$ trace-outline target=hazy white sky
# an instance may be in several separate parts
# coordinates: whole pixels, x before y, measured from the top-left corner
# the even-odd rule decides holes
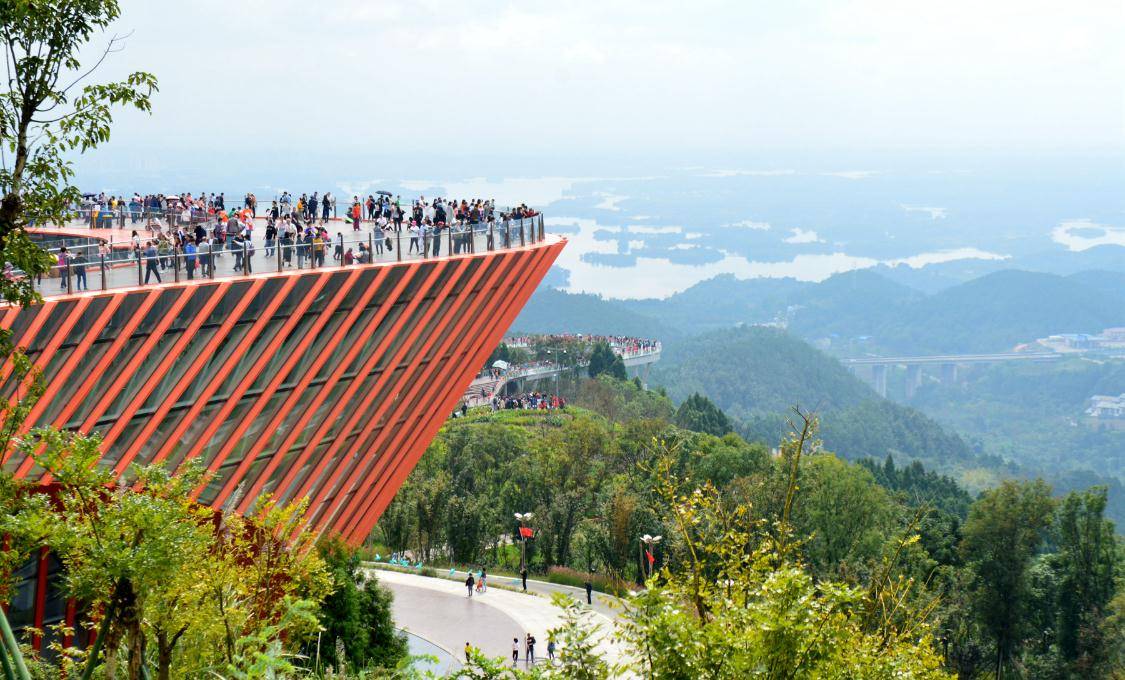
[[[1061,2],[962,0],[920,3],[901,0],[865,0],[854,2],[759,1],[567,0],[517,2],[333,0],[124,0],[119,30],[135,32],[104,74],[140,68],[154,72],[162,83],[152,117],[120,116],[113,146],[182,147],[197,151],[271,148],[400,152],[508,153],[659,152],[852,149],[999,149],[1122,150],[1125,142],[1125,5],[1121,0]]]

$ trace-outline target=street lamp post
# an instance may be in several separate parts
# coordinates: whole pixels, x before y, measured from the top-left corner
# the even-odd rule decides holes
[[[647,547],[647,551],[650,555],[657,544],[662,540],[662,536],[658,535],[654,536],[645,533],[640,539],[642,547],[642,567],[645,578],[651,577],[651,563],[645,554]]]
[[[520,525],[520,573],[523,589],[526,593],[527,585],[526,550],[527,537],[523,534],[522,530],[533,517],[533,513],[529,512],[523,513],[514,513],[514,515]]]
[[[562,365],[560,360],[567,354],[567,350],[560,347],[550,347],[545,350],[553,359],[555,366],[555,378],[556,388],[554,393],[557,397],[559,394],[559,384]]]

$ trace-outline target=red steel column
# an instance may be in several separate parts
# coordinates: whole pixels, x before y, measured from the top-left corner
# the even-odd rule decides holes
[[[348,492],[358,481],[373,479],[367,475],[372,466],[387,455],[388,448],[380,444],[404,410],[412,406],[419,389],[436,385],[448,385],[452,374],[462,372],[467,364],[451,360],[442,363],[441,357],[452,350],[467,337],[476,337],[475,331],[492,319],[493,310],[506,302],[503,297],[493,293],[492,288],[508,274],[511,266],[520,264],[521,260],[515,253],[506,253],[484,256],[485,260],[478,271],[484,271],[489,259],[495,258],[501,263],[491,270],[481,290],[474,299],[475,309],[466,309],[471,286],[467,287],[458,298],[458,306],[446,313],[446,317],[457,318],[458,324],[455,331],[451,333],[430,365],[425,376],[414,382],[406,397],[398,401],[393,412],[383,417],[386,403],[373,415],[360,418],[367,423],[358,434],[353,448],[362,453],[351,462],[346,480],[340,485],[330,506],[316,515],[316,526],[323,528],[345,500]],[[372,443],[367,441],[383,421],[383,428]],[[471,323],[474,331],[467,334],[462,330],[467,323]],[[409,431],[410,427],[402,427],[403,432]],[[311,505],[315,509],[318,502]],[[431,378],[436,370],[437,376]]]
[[[437,326],[429,332],[422,345],[413,355],[419,359],[427,354],[438,338],[445,334],[445,330],[452,321],[458,318],[460,303],[486,270],[486,262],[481,262],[458,296],[458,305],[444,313]],[[349,425],[341,428],[333,443],[299,490],[292,496],[299,499],[308,493],[325,466],[333,459],[348,437],[353,428]],[[439,299],[435,299],[425,317],[416,323],[416,333],[429,323],[466,269],[472,260],[465,259],[460,269],[448,281]],[[345,469],[345,465],[338,465],[330,478],[320,485],[310,504],[310,519],[317,514],[319,504]],[[400,380],[411,385],[407,397],[401,400],[399,404],[407,404],[414,393],[428,378],[436,361],[431,363],[420,377],[404,374]],[[356,409],[354,413],[364,413],[379,391],[372,388]],[[364,381],[358,378],[349,391],[349,396],[341,402],[350,401],[351,396]],[[458,338],[447,337],[443,347]],[[394,369],[388,366],[385,376],[393,373]]]
[[[433,265],[423,284],[407,304],[407,308],[395,321],[387,336],[389,338],[397,337],[408,319],[410,319],[441,274],[450,264],[447,259]],[[309,444],[290,468],[276,488],[276,497],[282,498],[318,443],[311,437]],[[307,409],[305,414],[287,438],[279,450],[286,452],[318,407],[319,403]],[[414,340],[422,324],[418,324],[408,338],[401,342],[396,354],[396,358],[402,355]],[[381,381],[368,392],[377,393],[381,386]],[[327,397],[325,390],[318,397]],[[342,364],[340,371],[344,369]]]
[[[362,494],[371,496],[364,500],[359,516],[353,511],[351,516],[336,524],[340,527],[351,524],[353,528],[345,534],[345,538],[354,542],[362,540],[375,524],[384,509],[423,453],[444,422],[447,413],[463,395],[463,387],[487,355],[498,342],[519,313],[535,289],[524,284],[529,280],[539,282],[560,253],[565,241],[545,248],[535,248],[542,251],[534,257],[535,264],[529,277],[513,276],[513,287],[516,292],[499,322],[493,324],[464,362],[464,369],[455,382],[462,390],[448,393],[440,408],[429,413],[429,420],[421,430],[413,432],[416,443],[394,462],[395,468],[389,476],[385,467],[367,478],[371,481]]]
[[[489,314],[477,314],[478,323],[469,337],[478,337],[473,350],[466,353],[466,359],[461,363],[449,362],[456,378],[448,379],[444,376],[439,380],[450,386],[443,398],[437,393],[435,399],[439,406],[428,411],[430,420],[421,432],[407,427],[400,428],[396,441],[410,433],[416,444],[396,456],[389,453],[372,462],[377,468],[373,473],[370,464],[362,476],[364,486],[352,498],[359,503],[344,517],[329,521],[339,529],[357,521],[356,512],[371,504],[365,496],[374,488],[380,488],[384,485],[386,468],[392,464],[399,465],[402,458],[411,460],[406,470],[412,469],[450,410],[463,395],[463,384],[479,367],[480,360],[474,356],[490,350],[522,307],[522,303],[516,304],[518,296],[510,297],[503,292],[497,292],[492,296],[507,305],[499,323]],[[549,263],[546,249],[536,249],[526,253],[512,265],[517,271],[510,276],[499,270],[493,279],[497,281],[512,281],[515,289],[529,296],[533,290],[524,284],[529,280],[539,280],[523,275],[529,269],[541,277]],[[338,505],[358,481],[351,481],[341,488],[333,505]],[[387,438],[389,428],[384,428],[377,441]],[[491,326],[493,333],[481,334],[480,329]],[[393,445],[371,448],[393,451]],[[462,314],[472,317],[475,312],[466,309]],[[495,334],[496,340],[489,339]]]

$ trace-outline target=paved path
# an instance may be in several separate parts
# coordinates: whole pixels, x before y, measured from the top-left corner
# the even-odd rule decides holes
[[[376,569],[375,574],[380,582],[395,594],[394,614],[397,625],[448,649],[462,660],[465,641],[469,642],[490,656],[510,658],[512,639],[517,637],[521,642],[520,665],[524,664],[522,641],[528,632],[537,638],[536,656],[541,658],[546,656],[547,631],[561,624],[561,611],[546,597],[492,588],[485,594],[467,597],[464,585],[456,581],[386,570]],[[594,619],[602,628],[598,646],[611,661],[621,659],[621,649],[609,639],[613,624],[609,617],[595,609]]]

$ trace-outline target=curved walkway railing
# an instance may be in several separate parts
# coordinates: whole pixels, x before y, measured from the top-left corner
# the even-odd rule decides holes
[[[552,376],[574,368],[581,369],[589,365],[589,361],[580,361],[575,364],[563,364],[552,361],[535,361],[511,366],[504,370],[480,376],[471,383],[463,398],[466,403],[474,406],[488,404],[498,395],[508,382],[522,378],[534,378]],[[611,345],[611,349],[617,354],[627,359],[637,359],[643,357],[659,357],[662,349],[660,341],[653,341],[643,348],[634,346],[626,347]],[[511,347],[522,347],[518,344],[507,343]]]

